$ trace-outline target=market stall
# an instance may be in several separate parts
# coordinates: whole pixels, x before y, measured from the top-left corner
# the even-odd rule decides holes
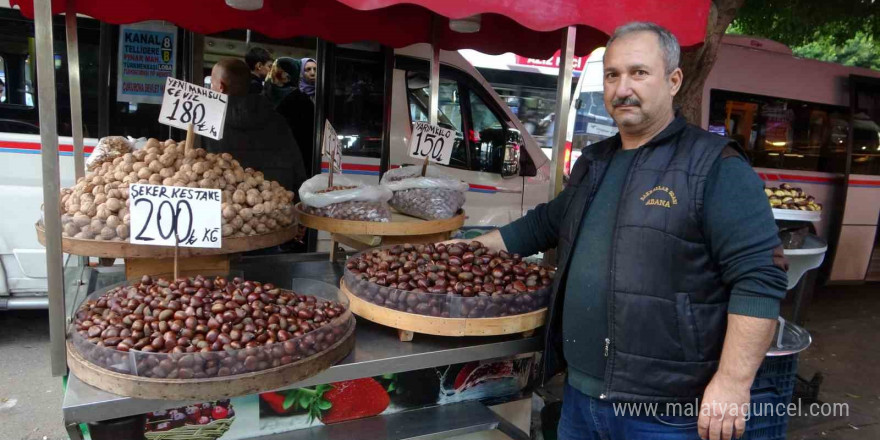
[[[83,173],[81,139],[74,150],[82,190],[59,188],[51,19],[52,13],[83,14],[114,24],[156,19],[204,33],[245,26],[275,38],[307,33],[339,43],[369,39],[395,48],[418,42],[431,42],[429,126],[437,124],[439,51],[467,47],[494,54],[513,49],[526,56],[548,56],[562,46],[558,124],[566,124],[573,54],[586,55],[624,21],[653,20],[675,31],[684,47],[702,43],[709,2],[695,0],[672,5],[625,1],[612,7],[588,2],[568,4],[562,10],[536,11],[532,2],[434,2],[377,4],[356,1],[302,2],[228,0],[205,3],[73,1],[12,1],[36,21],[45,214],[37,229],[48,253],[53,374],[70,374],[62,412],[72,438],[81,437],[79,423],[92,423],[92,438],[119,438],[122,431],[151,438],[170,438],[167,433],[199,433],[205,438],[250,438],[297,430],[301,435],[344,438],[332,423],[363,418],[360,431],[384,438],[408,438],[437,433],[460,434],[496,428],[515,439],[529,436],[480,402],[504,403],[528,392],[535,353],[541,349],[540,337],[518,334],[540,326],[552,269],[523,261],[520,256],[495,255],[475,248],[410,256],[414,265],[432,273],[384,293],[388,277],[366,277],[356,286],[358,268],[327,262],[324,255],[253,257],[187,265],[201,255],[223,255],[278,244],[293,237],[286,220],[291,197],[271,195],[278,187],[255,176],[236,176],[233,158],[206,155],[204,150],[172,147],[173,141],[146,148],[143,158],[115,158],[103,167],[104,177]],[[243,201],[197,213],[216,218],[223,245],[186,247],[176,234],[165,248],[137,244],[120,213],[108,193],[137,183],[230,191],[229,198],[237,197],[235,183],[261,187],[245,188]],[[525,321],[514,325],[478,325],[475,334],[502,336],[463,338],[422,335],[411,344],[401,344],[395,330],[361,320],[355,325],[339,317],[350,317],[346,300],[383,299],[386,314],[396,297],[395,313],[433,319]],[[362,227],[338,232],[349,236],[427,236],[418,242],[431,243],[463,222],[463,211],[438,219],[419,219],[401,227],[408,232],[372,230],[387,225],[343,218],[319,210],[329,205],[319,202],[299,211],[299,222],[322,228]],[[125,268],[62,268],[62,252],[127,260]],[[346,269],[353,277],[346,297],[331,288],[330,295],[318,300],[298,278],[322,279],[332,286],[339,285]],[[137,347],[145,338],[142,320],[159,334],[149,344],[170,357],[163,359],[137,359]],[[564,126],[556,126],[552,195],[560,190]],[[349,407],[351,388],[370,396],[368,407]],[[441,290],[461,297],[443,308],[432,295]],[[210,379],[209,392],[202,394],[191,379]],[[288,313],[297,313],[299,327],[284,321]],[[438,334],[421,326],[415,330],[395,325],[398,330]],[[222,333],[214,342],[207,336],[216,324]],[[327,182],[325,192],[350,191]],[[72,96],[79,93],[75,75],[71,75]],[[202,170],[195,169],[200,158],[212,162]],[[403,199],[397,211],[417,207]],[[265,219],[252,223],[243,210]],[[429,264],[443,253],[447,263]],[[71,70],[78,70],[75,57],[70,58]],[[143,258],[163,260],[141,265]],[[420,176],[426,178],[427,156]],[[125,183],[125,172],[137,176]],[[142,370],[153,377],[138,379]],[[463,282],[450,285],[447,276]],[[76,48],[75,32],[68,41]],[[217,277],[211,269],[229,273]],[[197,298],[210,297],[212,306]],[[202,360],[191,359],[198,349]],[[392,192],[417,190],[410,186]]]

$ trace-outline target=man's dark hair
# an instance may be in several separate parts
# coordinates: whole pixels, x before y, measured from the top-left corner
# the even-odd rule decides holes
[[[274,59],[269,52],[265,49],[261,47],[253,47],[245,54],[245,60],[250,70],[253,71],[256,67],[257,63],[265,63],[270,62]]]
[[[248,92],[250,77],[250,72],[247,68],[247,65],[239,59],[233,58],[224,58],[217,62],[215,66],[222,82],[228,87],[227,94],[233,96],[246,95]]]

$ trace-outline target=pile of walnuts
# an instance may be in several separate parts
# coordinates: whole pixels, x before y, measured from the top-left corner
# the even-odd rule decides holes
[[[62,189],[61,196],[63,236],[67,237],[108,241],[126,241],[130,234],[129,187],[130,183],[165,185],[222,190],[222,236],[237,237],[267,233],[293,224],[293,209],[294,193],[284,188],[276,181],[266,180],[261,172],[242,167],[229,153],[218,154],[208,153],[203,149],[195,149],[185,152],[183,142],[178,143],[170,139],[163,142],[151,138],[143,148],[101,164],[99,168],[82,178],[71,188]]]

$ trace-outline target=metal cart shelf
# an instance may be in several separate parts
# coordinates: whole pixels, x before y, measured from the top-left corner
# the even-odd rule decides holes
[[[539,335],[526,338],[519,335],[471,338],[449,338],[424,335],[415,343],[400,343],[396,330],[361,320],[357,322],[355,349],[342,362],[309,379],[293,384],[285,388],[296,388],[390,373],[409,371],[452,364],[535,353],[541,350],[543,341]],[[197,402],[129,398],[111,394],[85,384],[73,375],[69,375],[62,408],[64,422],[73,439],[77,424],[111,419],[184,406]],[[326,254],[247,257],[233,265],[233,270],[243,270],[247,278],[264,280],[280,284],[296,277],[305,277],[330,282],[338,281],[343,266],[326,261]],[[83,283],[70,282],[70,290],[89,290],[123,278],[122,268],[82,268],[80,277],[67,276],[69,280],[78,279]],[[484,417],[472,424],[489,429],[499,426],[499,420]],[[78,292],[67,292],[68,298]],[[85,293],[79,293],[81,299]]]

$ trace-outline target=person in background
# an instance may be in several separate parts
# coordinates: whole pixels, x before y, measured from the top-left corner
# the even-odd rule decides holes
[[[271,67],[270,71],[264,84],[264,90],[263,94],[269,99],[273,106],[277,106],[288,94],[297,89],[297,85],[300,77],[300,61],[296,59],[287,57],[279,57]]]
[[[266,49],[259,47],[253,47],[245,54],[245,61],[250,71],[250,83],[248,92],[254,94],[260,94],[263,90],[263,84],[270,69],[273,64],[273,59],[271,55]]]
[[[299,86],[299,90],[308,96],[313,103],[315,99],[315,87],[317,75],[317,64],[315,60],[311,58],[303,58],[301,61],[301,68]]]
[[[308,95],[301,90],[302,85],[298,87],[292,87],[276,107],[276,111],[284,117],[297,142],[300,146],[306,172],[310,177],[312,174],[312,165],[314,145],[314,102]],[[291,78],[291,83],[301,82],[299,75],[300,70],[296,70],[296,77]]]
[[[266,179],[275,180],[287,189],[296,193],[306,176],[300,149],[283,118],[277,113],[267,98],[259,94],[248,94],[250,73],[247,65],[239,59],[227,58],[221,60],[213,67],[211,77],[211,89],[228,95],[228,99],[223,137],[219,140],[203,138],[206,150],[213,153],[229,153],[245,167],[250,167],[263,172]]]
[[[604,105],[619,128],[619,134],[585,148],[563,192],[512,223],[478,238],[486,247],[526,255],[557,247],[557,270],[547,322],[539,385],[568,368],[558,432],[559,440],[705,439],[726,440],[744,435],[751,386],[776,328],[780,302],[787,289],[786,264],[776,225],[760,180],[735,143],[691,125],[674,111],[673,100],[683,82],[678,41],[669,31],[653,23],[633,22],[615,29],[604,55]],[[637,412],[657,403],[662,412]],[[677,411],[664,403],[680,403]]]

